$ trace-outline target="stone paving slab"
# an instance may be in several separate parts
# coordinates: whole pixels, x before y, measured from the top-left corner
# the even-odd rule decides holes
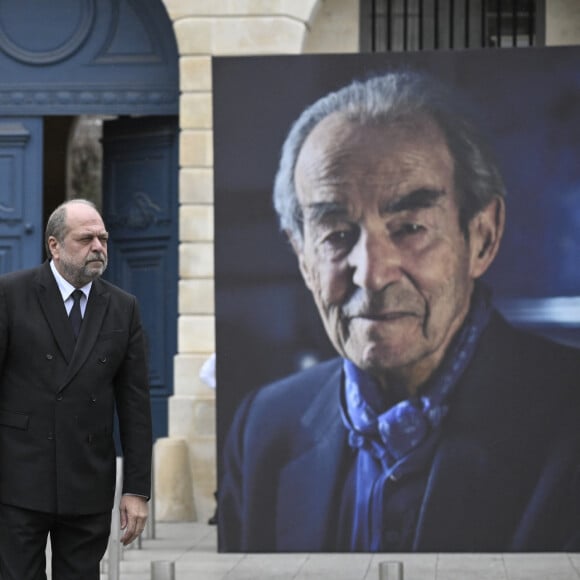
[[[402,562],[404,567],[404,580],[580,580],[580,554],[351,554],[221,554],[217,553],[217,535],[215,526],[198,523],[158,523],[156,527],[156,539],[142,539],[140,549],[135,545],[123,551],[120,580],[150,580],[151,562],[159,560],[174,562],[175,580],[379,580],[379,566],[381,562]],[[110,580],[105,562],[102,569],[101,580]]]

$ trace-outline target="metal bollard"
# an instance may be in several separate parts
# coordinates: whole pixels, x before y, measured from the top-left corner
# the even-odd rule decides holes
[[[379,562],[379,580],[403,580],[403,562]]]
[[[115,495],[108,548],[108,580],[120,580],[120,563],[122,555],[122,547],[120,541],[121,532],[120,527],[119,508],[122,491],[123,465],[123,459],[117,456],[116,465],[116,484]]]
[[[152,561],[151,564],[151,580],[175,580],[175,566],[174,562],[166,561]]]

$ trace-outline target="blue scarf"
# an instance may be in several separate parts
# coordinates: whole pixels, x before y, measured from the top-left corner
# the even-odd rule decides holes
[[[443,420],[448,410],[448,398],[474,354],[478,340],[489,320],[491,310],[489,290],[482,284],[476,284],[470,310],[463,325],[452,342],[440,367],[424,386],[421,394],[402,401],[384,411],[385,404],[383,394],[375,380],[348,360],[344,359],[344,400],[341,408],[343,421],[349,432],[348,437],[349,445],[358,452],[354,482],[355,499],[350,550],[355,551],[380,551],[383,523],[383,499],[390,481],[394,482],[403,476],[418,472],[425,468],[432,457]]]

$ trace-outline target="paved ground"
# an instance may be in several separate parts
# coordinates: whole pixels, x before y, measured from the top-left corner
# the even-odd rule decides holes
[[[580,554],[410,554],[243,554],[217,554],[216,527],[198,523],[156,523],[155,538],[142,540],[140,549],[136,546],[124,550],[119,580],[151,580],[151,561],[174,562],[174,580],[268,580],[273,579],[314,580],[321,579],[344,580],[379,580],[379,566],[381,562],[398,561],[403,563],[403,580],[580,580]],[[111,579],[104,563],[101,580]],[[153,580],[170,580],[169,576]]]

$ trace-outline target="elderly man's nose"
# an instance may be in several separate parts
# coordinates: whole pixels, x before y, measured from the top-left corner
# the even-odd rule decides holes
[[[373,291],[380,291],[400,277],[400,260],[397,250],[389,240],[387,234],[381,235],[362,235],[352,252],[351,265],[354,269],[353,280],[358,287]]]

